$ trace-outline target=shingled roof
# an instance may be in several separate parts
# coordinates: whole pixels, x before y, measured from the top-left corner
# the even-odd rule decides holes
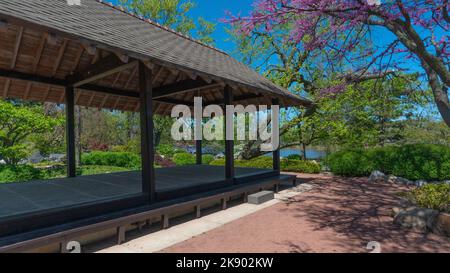
[[[220,50],[211,47],[171,30],[158,25],[153,22],[102,2],[94,0],[81,0],[82,6],[69,6],[66,0],[9,0],[0,2],[0,19],[27,26],[31,25],[41,27],[50,33],[61,35],[100,47],[102,46],[116,50],[131,57],[152,62],[201,75],[222,81],[227,84],[245,87],[258,92],[265,92],[276,97],[281,97],[291,105],[309,105],[311,101],[294,95],[273,83],[245,65]]]

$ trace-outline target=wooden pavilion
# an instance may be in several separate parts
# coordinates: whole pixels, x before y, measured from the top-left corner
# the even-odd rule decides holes
[[[235,105],[258,104],[288,106],[310,106],[310,101],[292,94],[271,82],[224,52],[107,3],[94,0],[81,0],[81,6],[69,6],[66,0],[9,0],[0,2],[0,97],[65,104],[66,118],[67,165],[68,178],[64,179],[0,185],[0,238],[0,245],[10,245],[99,223],[138,215],[144,218],[156,211],[166,218],[169,212],[160,210],[182,204],[200,208],[199,202],[214,196],[225,202],[225,194],[245,194],[254,189],[260,189],[292,177],[280,175],[280,155],[278,150],[273,152],[273,170],[235,168],[233,162],[233,141],[226,141],[226,164],[224,168],[201,165],[201,141],[197,141],[197,165],[154,170],[153,114],[170,115],[172,107],[179,104],[193,106],[194,96],[201,96],[204,104]],[[135,172],[83,177],[76,177],[75,142],[75,105],[105,109],[139,112],[141,121],[142,172]],[[116,224],[123,234],[123,225]]]

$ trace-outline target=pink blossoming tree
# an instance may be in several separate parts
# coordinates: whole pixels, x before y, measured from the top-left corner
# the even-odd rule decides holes
[[[317,49],[333,49],[333,55],[330,61],[347,61],[352,68],[354,76],[376,71],[383,72],[411,67],[411,62],[416,62],[421,68],[432,90],[437,107],[446,124],[450,127],[450,107],[448,93],[448,88],[450,84],[450,41],[449,37],[450,29],[450,0],[292,0],[259,0],[255,2],[254,9],[248,17],[232,17],[231,22],[238,27],[243,34],[250,33],[256,28],[263,28],[268,32],[282,24],[293,24],[289,39],[301,43],[304,50]],[[393,34],[390,41],[385,40],[390,37],[384,37],[383,48],[371,48],[355,54],[353,49],[363,40],[370,36],[377,42],[373,32],[383,28]],[[316,32],[319,24],[325,31]],[[329,92],[335,92],[339,88],[330,88]],[[379,61],[386,58],[390,61]]]

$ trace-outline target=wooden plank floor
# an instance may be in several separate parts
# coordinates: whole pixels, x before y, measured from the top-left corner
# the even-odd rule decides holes
[[[61,207],[69,206],[106,199],[117,198],[128,195],[137,194],[141,193],[141,172],[125,172],[68,178],[40,181],[0,184],[0,217],[10,216]],[[169,168],[162,168],[156,169],[155,175],[156,179],[156,192],[161,193],[204,185],[224,180],[224,167],[203,165],[194,165]],[[257,174],[265,172],[268,170],[248,168],[236,168],[236,177],[243,177]]]

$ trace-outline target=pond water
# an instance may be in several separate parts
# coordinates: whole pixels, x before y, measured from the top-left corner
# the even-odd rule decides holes
[[[326,156],[326,152],[313,149],[307,149],[306,152],[307,159],[312,160],[321,159],[325,157]],[[293,154],[302,155],[302,151],[298,148],[297,149],[293,148],[290,148],[286,149],[282,149],[280,152],[281,157],[283,157],[283,158]],[[270,154],[267,154],[267,156],[271,156],[271,152]]]

